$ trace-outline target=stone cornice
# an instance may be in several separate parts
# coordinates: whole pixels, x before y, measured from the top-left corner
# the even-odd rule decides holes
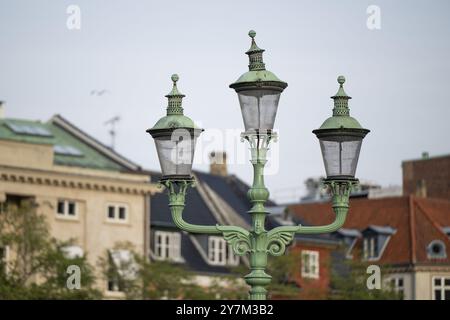
[[[0,165],[0,181],[4,181],[9,182],[52,186],[66,188],[80,189],[104,192],[109,192],[127,194],[153,194],[159,192],[155,184],[124,179],[119,177],[115,178],[62,172],[49,170],[35,169],[20,168]]]
[[[401,272],[399,273],[408,272],[449,272],[450,270],[450,265],[448,264],[436,265],[429,264],[419,265],[410,265],[404,264],[406,265],[385,265],[383,266],[384,270],[388,273],[394,273]]]

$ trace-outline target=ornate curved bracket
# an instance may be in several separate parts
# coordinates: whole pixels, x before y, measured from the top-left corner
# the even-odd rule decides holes
[[[268,232],[267,242],[266,246],[267,252],[274,256],[278,256],[283,255],[287,247],[293,240],[297,226],[289,227],[291,226],[286,226],[282,227],[275,228]]]
[[[356,178],[352,180],[324,180],[324,184],[329,187],[332,195],[332,208],[339,207],[349,207],[349,197],[352,190],[359,182]]]
[[[216,229],[223,233],[224,238],[231,247],[236,255],[242,256],[251,251],[251,247],[250,232],[240,227],[234,226],[222,226],[216,225]]]
[[[192,233],[211,234],[219,234],[221,233],[216,226],[199,225],[191,224],[187,222],[183,219],[182,215],[185,205],[185,197],[188,187],[194,185],[194,180],[166,180],[161,182],[161,184],[165,185],[168,191],[169,201],[169,206],[172,216],[172,218],[176,226],[182,230]]]
[[[274,228],[268,232],[268,238],[267,249],[269,253],[276,256],[284,253],[287,245],[289,245],[296,233],[301,234],[317,234],[334,232],[342,227],[345,222],[349,206],[349,198],[351,190],[358,182],[357,180],[341,181],[337,181],[325,181],[325,184],[330,187],[332,195],[332,206],[336,216],[334,221],[330,224],[322,226],[304,226],[300,225],[294,226],[283,226]]]
[[[225,239],[232,247],[234,252],[238,255],[244,255],[249,252],[251,247],[250,236],[250,232],[238,226],[223,226],[217,225],[211,226],[190,224],[183,219],[182,215],[185,205],[185,195],[189,186],[194,186],[195,180],[165,180],[160,183],[167,187],[169,198],[169,205],[172,215],[173,220],[177,227],[183,230],[191,233],[212,234],[220,234],[222,233]]]

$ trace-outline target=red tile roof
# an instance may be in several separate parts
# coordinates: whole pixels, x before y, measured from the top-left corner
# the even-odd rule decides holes
[[[369,225],[388,226],[396,229],[396,233],[392,235],[379,261],[380,263],[397,265],[402,264],[450,264],[450,239],[441,228],[450,226],[450,201],[437,199],[419,198],[412,196],[376,199],[351,199],[349,213],[343,228],[365,230]],[[329,203],[309,203],[307,204],[299,204],[290,206],[290,212],[306,224],[311,225],[321,225],[331,223],[334,219],[334,214]],[[447,255],[446,259],[428,259],[427,252],[427,246],[434,240],[441,240],[446,246]]]

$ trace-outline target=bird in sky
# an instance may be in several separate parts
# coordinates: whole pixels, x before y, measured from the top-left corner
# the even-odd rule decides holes
[[[92,90],[90,93],[90,95],[102,96],[103,95],[107,93],[108,93],[110,92],[106,89],[101,89],[103,90]]]

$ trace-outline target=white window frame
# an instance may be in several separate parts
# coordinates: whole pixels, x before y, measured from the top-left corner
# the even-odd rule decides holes
[[[405,289],[405,278],[400,276],[396,277],[391,277],[389,280],[389,284],[392,290],[397,293],[401,293],[404,297]],[[400,285],[400,280],[402,281],[402,285]]]
[[[133,254],[129,250],[123,249],[109,249],[108,254],[109,268],[114,268],[117,273],[115,277],[107,277],[106,282],[106,291],[111,294],[112,293],[118,294],[118,296],[124,292],[123,288],[120,287],[120,282],[122,279],[126,280],[131,279],[135,279],[137,272],[139,268],[135,261]],[[109,288],[110,283],[112,284],[112,289]]]
[[[320,275],[320,262],[319,257],[320,259],[319,251],[307,250],[302,250],[301,253],[301,274],[303,278],[319,279]],[[305,263],[306,256],[308,259],[307,263]]]
[[[376,241],[375,237],[377,236],[371,236],[369,239],[369,258],[373,259],[374,258],[377,256],[376,253]]]
[[[128,204],[122,203],[109,202],[106,206],[106,219],[108,222],[125,224],[129,222],[130,211],[129,208]],[[120,208],[124,208],[125,210],[125,219],[121,219],[119,218],[119,214]],[[114,208],[114,218],[109,217],[109,210],[110,206]]]
[[[181,234],[178,232],[172,232],[156,230],[154,236],[155,246],[154,251],[154,255],[157,260],[164,260],[181,261]]]
[[[223,266],[227,265],[232,266],[237,266],[239,263],[239,257],[235,255],[233,251],[231,246],[227,244],[226,240],[220,237],[212,236],[208,236],[208,260],[211,265],[218,265]]]
[[[55,211],[57,219],[58,218],[63,219],[74,220],[78,220],[79,215],[78,212],[78,203],[76,200],[70,199],[58,199],[56,205]],[[74,215],[70,215],[69,212],[69,206],[70,202],[74,204]],[[63,213],[59,213],[58,210],[60,201],[61,202],[63,203]]]
[[[444,242],[440,240],[432,240],[427,247],[427,255],[428,259],[446,259],[447,257],[446,251],[446,247]],[[434,245],[438,245],[441,247],[442,251],[440,254],[436,254],[432,252],[432,248]]]
[[[436,300],[435,293],[436,290],[440,290],[441,296],[441,300],[445,300],[445,291],[450,291],[450,285],[445,285],[445,280],[450,280],[450,277],[448,276],[433,276],[432,279],[432,300]],[[441,284],[439,285],[435,285],[435,279],[439,279],[441,280]]]
[[[381,256],[382,253],[387,245],[388,241],[390,240],[390,236],[388,237],[384,243],[382,248],[377,252],[378,248],[378,242],[379,240],[377,235],[372,235],[363,238],[363,258],[364,260],[373,261],[378,260]]]

